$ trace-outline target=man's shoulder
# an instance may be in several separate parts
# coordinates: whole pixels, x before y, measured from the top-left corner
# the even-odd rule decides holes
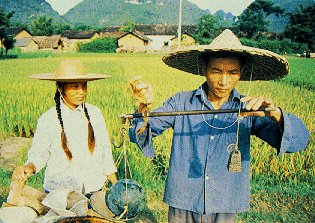
[[[196,91],[197,90],[194,90],[190,91],[183,91],[179,92],[172,96],[176,99],[185,100],[189,99],[190,100],[194,95]]]

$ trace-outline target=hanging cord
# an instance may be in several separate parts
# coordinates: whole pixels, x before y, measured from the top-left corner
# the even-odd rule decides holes
[[[223,130],[231,127],[237,122],[237,118],[231,125],[224,127],[220,127],[214,126],[207,122],[205,118],[204,114],[202,114],[202,117],[205,123],[210,127],[218,130]],[[202,92],[201,94],[203,102],[201,110],[204,110],[205,105],[205,101],[207,98],[204,92],[205,92],[202,86],[200,86],[201,92]],[[197,71],[200,76],[199,60],[198,56],[197,55],[196,53],[197,69]],[[240,106],[239,110],[241,108]]]
[[[237,143],[228,145],[227,150],[230,153],[234,152],[232,151],[239,152],[238,142],[239,142],[240,127],[240,123],[243,118],[240,114],[241,107],[242,103],[240,103],[240,105],[238,113],[238,117],[236,121],[237,121],[237,127],[236,142]],[[253,66],[252,64],[250,75],[249,86],[248,85],[247,95],[251,94],[250,93],[252,80]]]
[[[246,95],[249,96],[251,88],[252,79],[253,71],[253,63],[252,65],[250,74],[249,87],[248,85],[248,90]]]
[[[243,117],[240,115],[241,106],[240,105],[237,119],[237,128],[236,139],[235,147],[234,149],[236,153],[237,151],[238,153],[239,149],[238,145],[239,141],[240,125],[240,123]]]
[[[125,135],[126,137],[126,131],[128,127],[128,123],[127,119],[124,118],[122,122],[123,122],[122,132],[123,142],[124,159],[125,177],[126,184],[125,185],[126,195],[125,193],[126,199],[126,205],[124,206],[125,210],[124,211],[119,217],[119,219],[123,217],[126,213],[126,218],[124,219],[128,220],[127,213],[128,215],[128,187],[127,170],[127,163],[128,161],[127,154]],[[130,170],[129,171],[130,173]]]
[[[62,100],[66,105],[68,107],[72,110],[76,110],[75,109],[71,107],[69,103],[66,101],[61,92],[60,91],[60,96]]]
[[[129,127],[130,121],[128,118],[122,117],[121,139],[122,140],[120,144],[117,146],[112,140],[112,143],[115,149],[123,147],[122,148],[122,150],[119,155],[115,163],[116,166],[119,166],[122,160],[124,159],[124,163],[125,181],[126,182],[125,187],[126,205],[123,207],[125,208],[123,212],[119,216],[115,218],[109,220],[115,221],[119,220],[128,221],[128,216],[127,218],[129,204],[128,203],[128,171],[129,173],[130,179],[132,179],[132,174],[130,168],[130,164],[128,160],[127,154],[126,139],[126,132]],[[109,183],[109,179],[107,178],[103,186],[102,191],[106,191],[107,189],[107,184]],[[123,219],[122,219],[124,215],[127,216]]]
[[[214,126],[207,122],[205,118],[204,114],[202,114],[203,119],[206,124],[210,127],[218,130],[223,130],[231,127],[237,122],[238,118],[236,118],[236,119],[231,125],[224,127],[220,127]],[[205,98],[204,91],[202,87],[203,86],[200,86],[202,93],[201,95],[202,97],[203,102],[202,107],[201,109],[204,110],[205,102],[206,99]],[[239,107],[239,111],[240,113],[241,106]]]

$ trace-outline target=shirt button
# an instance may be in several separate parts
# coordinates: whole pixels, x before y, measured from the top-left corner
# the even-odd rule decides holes
[[[205,176],[205,180],[209,180],[209,176]]]
[[[218,118],[218,115],[214,115],[214,118]]]
[[[214,136],[210,136],[210,139],[213,140],[214,138]]]

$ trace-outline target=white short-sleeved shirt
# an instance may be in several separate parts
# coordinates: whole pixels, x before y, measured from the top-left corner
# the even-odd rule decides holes
[[[61,102],[61,112],[65,133],[67,137],[68,145],[73,157],[70,162],[67,157],[62,148],[61,143],[61,127],[55,107],[53,107],[43,114],[38,120],[37,128],[33,140],[32,145],[28,153],[28,159],[26,163],[32,162],[36,167],[36,172],[38,172],[46,165],[44,181],[44,189],[48,191],[60,188],[83,192],[87,193],[99,190],[103,185],[108,175],[117,172],[113,158],[111,148],[108,132],[101,111],[96,107],[86,103],[86,106],[94,132],[95,140],[95,148],[93,153],[91,154],[88,148],[88,121],[85,115],[84,110],[81,105],[73,111]]]

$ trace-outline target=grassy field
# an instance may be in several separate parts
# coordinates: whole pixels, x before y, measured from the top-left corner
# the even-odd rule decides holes
[[[161,60],[161,54],[56,54],[41,58],[25,58],[5,60],[0,61],[0,76],[1,80],[0,97],[0,138],[4,139],[10,136],[22,136],[31,137],[35,131],[37,118],[54,104],[53,96],[55,91],[54,82],[33,80],[26,78],[33,74],[53,72],[60,60],[68,58],[80,58],[90,72],[111,74],[113,78],[89,83],[89,88],[87,101],[97,106],[102,110],[111,138],[118,142],[120,141],[120,135],[121,121],[118,114],[132,113],[136,107],[136,103],[131,96],[128,82],[134,75],[141,75],[143,80],[152,84],[155,97],[154,107],[160,106],[166,99],[178,91],[195,89],[204,82],[204,78],[185,73],[168,67]],[[252,137],[251,150],[251,175],[252,179],[251,190],[251,208],[249,212],[237,215],[237,222],[314,222],[315,194],[315,145],[314,134],[315,94],[314,89],[315,83],[314,76],[315,60],[296,58],[289,58],[291,72],[284,80],[267,82],[257,81],[251,83],[250,95],[262,95],[270,98],[286,112],[293,113],[302,119],[311,133],[311,139],[308,146],[305,150],[295,154],[286,154],[278,158],[275,150],[257,138]],[[167,206],[163,204],[162,199],[172,136],[171,131],[167,131],[153,142],[158,156],[151,160],[144,157],[138,150],[134,144],[127,142],[128,158],[133,178],[143,186],[148,196],[148,205],[156,216],[158,222],[166,222],[167,216]],[[7,195],[11,172],[2,167],[0,171],[0,203]],[[248,90],[249,82],[240,82],[237,86],[238,90],[245,95]],[[31,179],[32,186],[40,187],[42,174]],[[122,165],[119,169],[119,177],[124,178]],[[119,148],[113,151],[116,158],[121,151]]]

